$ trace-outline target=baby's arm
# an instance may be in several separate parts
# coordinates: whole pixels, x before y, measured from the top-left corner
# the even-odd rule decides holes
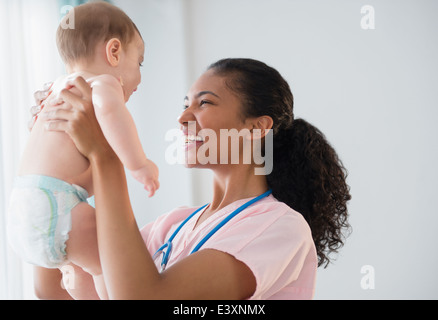
[[[97,118],[104,134],[109,143],[124,165],[139,182],[143,183],[145,187],[152,195],[158,187],[158,169],[152,161],[148,160],[143,150],[133,119],[126,106],[122,87],[115,77],[108,75],[102,75],[93,79],[92,84],[92,96]]]

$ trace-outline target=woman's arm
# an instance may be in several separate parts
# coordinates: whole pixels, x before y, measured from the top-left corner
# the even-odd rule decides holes
[[[131,206],[127,189],[124,169],[114,154],[109,149],[107,153],[96,154],[91,158],[94,185],[96,198],[96,213],[99,244],[99,249],[103,272],[109,294],[112,299],[241,299],[251,296],[255,289],[255,281],[251,272],[245,265],[225,253],[213,250],[205,250],[187,258],[169,269],[163,274],[159,274],[139,231]]]
[[[96,154],[90,159],[95,190],[97,228],[99,243],[99,249],[103,273],[106,283],[110,298],[119,299],[140,297],[136,289],[141,282],[144,287],[153,287],[160,277],[140,234],[131,206],[126,184],[126,178],[123,166],[111,149],[104,153]]]
[[[203,250],[186,258],[160,274],[157,269],[139,231],[130,203],[124,169],[120,161],[105,139],[98,125],[91,101],[91,89],[82,77],[74,80],[75,87],[83,94],[81,98],[66,90],[62,91],[61,97],[67,104],[48,112],[46,118],[54,120],[47,123],[47,129],[57,131],[64,131],[70,135],[80,152],[90,160],[92,170],[96,204],[96,215],[99,250],[103,272],[110,299],[243,299],[252,295],[256,287],[255,277],[246,265],[225,253],[213,250]]]

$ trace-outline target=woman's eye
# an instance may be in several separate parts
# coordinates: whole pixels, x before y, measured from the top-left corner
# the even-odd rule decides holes
[[[206,100],[202,100],[200,103],[200,106],[202,106],[206,104],[212,104],[211,102]],[[183,110],[185,110],[189,108],[189,107],[188,105],[184,105],[183,108]]]

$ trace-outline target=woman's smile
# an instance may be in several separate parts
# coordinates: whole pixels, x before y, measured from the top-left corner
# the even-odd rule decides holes
[[[186,151],[190,149],[195,146],[199,146],[201,145],[205,142],[203,137],[192,135],[185,135],[184,138],[184,146]]]

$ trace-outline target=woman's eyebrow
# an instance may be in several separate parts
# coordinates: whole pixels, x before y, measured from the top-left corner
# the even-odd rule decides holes
[[[208,91],[201,91],[203,92],[199,92],[195,97],[195,98],[199,98],[204,95],[209,94],[210,94],[220,99],[220,97],[216,94],[214,92]],[[185,101],[189,101],[190,100],[187,95],[184,99]]]

